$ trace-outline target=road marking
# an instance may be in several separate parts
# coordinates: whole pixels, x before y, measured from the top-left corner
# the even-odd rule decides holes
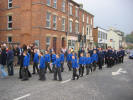
[[[125,71],[121,68],[119,68],[118,71],[114,72],[112,72],[113,77],[114,76],[118,75],[122,73],[124,73],[124,74],[128,72],[126,71]]]
[[[63,84],[68,82],[72,80],[70,79],[60,82]]]
[[[28,94],[27,94],[23,96],[19,97],[15,99],[12,100],[19,100],[27,97],[31,95],[30,93]]]

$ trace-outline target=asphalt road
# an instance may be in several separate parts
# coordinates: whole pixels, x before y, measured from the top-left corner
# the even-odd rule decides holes
[[[90,73],[87,77],[86,75],[78,80],[74,80],[76,81],[71,80],[72,76],[72,72],[68,72],[68,69],[65,63],[65,72],[62,73],[63,81],[61,82],[57,81],[53,81],[53,74],[48,73],[46,74],[47,80],[42,82],[38,80],[38,75],[33,75],[31,79],[28,81],[22,81],[18,79],[18,68],[15,69],[15,75],[6,79],[0,79],[0,100],[133,100],[133,60],[130,60],[126,58],[123,64],[121,64],[117,65],[112,68],[108,68],[104,67],[102,71],[101,71],[97,69],[96,72]],[[112,72],[116,74],[112,75]],[[31,67],[31,71],[32,73],[32,69]]]

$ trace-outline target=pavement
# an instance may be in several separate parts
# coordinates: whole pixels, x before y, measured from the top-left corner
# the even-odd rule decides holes
[[[133,100],[133,60],[131,60],[127,58],[126,57],[123,64],[116,65],[112,68],[106,68],[106,66],[105,65],[102,71],[97,69],[95,72],[91,73],[87,76],[86,75],[78,80],[71,80],[72,76],[72,72],[69,72],[66,63],[65,66],[65,70],[62,74],[63,81],[54,81],[53,78],[53,74],[47,73],[46,76],[47,80],[45,81],[41,81],[37,80],[39,79],[38,75],[33,75],[32,78],[31,77],[29,81],[21,81],[18,77],[19,68],[15,68],[15,75],[7,78],[5,79],[0,79],[0,100]],[[30,69],[32,73],[32,66],[30,66]],[[112,74],[115,73],[117,74]]]

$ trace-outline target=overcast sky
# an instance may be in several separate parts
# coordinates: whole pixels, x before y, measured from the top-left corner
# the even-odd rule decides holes
[[[73,0],[79,3],[83,3],[84,9],[91,13],[95,16],[94,19],[94,27],[99,26],[103,28],[108,29],[110,27],[115,27],[120,30],[126,33],[127,34],[129,34],[132,30],[133,32],[133,0]]]

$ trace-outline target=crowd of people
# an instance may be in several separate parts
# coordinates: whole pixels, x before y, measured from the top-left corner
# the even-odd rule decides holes
[[[37,74],[39,75],[39,80],[46,80],[46,78],[45,74],[47,74],[47,68],[52,75],[53,73],[53,79],[56,80],[62,81],[62,73],[64,72],[65,66],[64,68],[64,63],[67,63],[68,69],[69,71],[73,71],[72,80],[79,79],[79,77],[83,77],[84,73],[87,75],[89,75],[90,71],[91,73],[95,71],[98,66],[99,70],[102,70],[102,67],[106,64],[108,69],[109,68],[110,68],[117,64],[123,63],[125,52],[123,48],[122,48],[119,50],[115,50],[110,47],[106,48],[108,49],[96,48],[84,50],[84,48],[83,48],[77,52],[73,52],[75,51],[72,49],[71,50],[61,49],[60,52],[57,53],[52,49],[44,51],[41,50],[33,45],[28,45],[30,46],[24,45],[21,47],[17,45],[18,46],[13,46],[11,45],[7,46],[6,44],[2,44],[1,46],[0,44],[0,74],[1,78],[5,78],[8,76],[13,76],[14,74],[14,67],[18,65],[20,66],[19,73],[19,78],[23,81],[29,80],[30,77],[32,77],[32,75]],[[32,63],[33,67],[33,73],[31,74],[30,70],[29,72],[29,67]],[[6,73],[5,68],[7,65],[7,72],[9,73]]]

